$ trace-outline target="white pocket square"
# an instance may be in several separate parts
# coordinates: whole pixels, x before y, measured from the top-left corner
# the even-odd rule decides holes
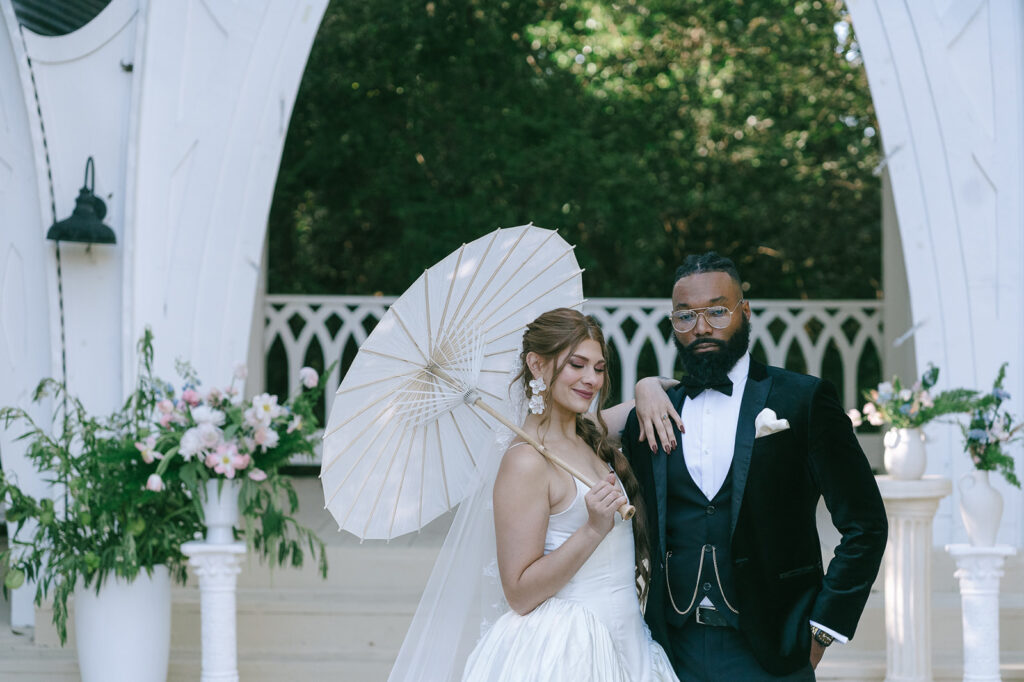
[[[770,435],[791,428],[787,419],[779,419],[774,411],[768,408],[764,408],[757,416],[755,420],[755,439]]]

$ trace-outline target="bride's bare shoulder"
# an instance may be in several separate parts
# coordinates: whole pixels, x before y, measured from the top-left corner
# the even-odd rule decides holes
[[[540,452],[527,442],[516,439],[506,450],[501,461],[500,473],[509,473],[518,476],[536,477],[546,475],[548,466],[546,460]]]

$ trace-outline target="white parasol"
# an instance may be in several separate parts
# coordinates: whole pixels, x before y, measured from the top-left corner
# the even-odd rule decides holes
[[[462,501],[476,479],[477,455],[487,452],[499,423],[517,432],[558,465],[592,486],[580,473],[562,463],[505,417],[509,412],[509,373],[517,356],[524,327],[543,312],[559,307],[579,307],[582,303],[582,274],[570,246],[553,231],[527,225],[498,230],[463,246],[427,271],[391,306],[361,347],[338,389],[325,430],[321,475],[327,507],[343,529],[363,539],[389,539],[418,529]]]

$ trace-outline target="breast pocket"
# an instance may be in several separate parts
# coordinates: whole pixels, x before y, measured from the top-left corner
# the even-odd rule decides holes
[[[820,561],[815,563],[795,568],[784,571],[778,574],[778,578],[782,580],[794,578],[810,574],[815,574],[821,570],[821,565]]]

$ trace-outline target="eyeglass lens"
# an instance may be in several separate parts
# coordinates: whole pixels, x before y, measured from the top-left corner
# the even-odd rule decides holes
[[[707,323],[713,328],[720,329],[727,327],[731,320],[732,311],[723,306],[714,306],[704,309],[703,311],[687,310],[676,311],[670,315],[673,326],[677,331],[684,332],[689,331],[695,327],[700,316],[704,316]]]

